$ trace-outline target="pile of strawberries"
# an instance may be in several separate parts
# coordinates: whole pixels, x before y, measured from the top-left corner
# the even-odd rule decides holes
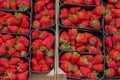
[[[30,9],[30,0],[0,0],[0,9],[8,9],[17,10],[24,11],[28,9],[29,7]]]
[[[0,31],[3,32],[17,33],[24,34],[28,33],[30,31],[30,27],[29,16],[22,13],[15,13],[13,14],[8,12],[4,12],[0,11]]]
[[[100,5],[101,1],[102,0],[61,0],[63,3],[68,4],[75,4],[84,5],[82,4],[87,5]]]
[[[38,72],[47,72],[51,70],[53,68],[54,64],[54,45],[55,37],[52,33],[47,31],[48,30],[39,31],[41,30],[34,30],[32,33],[32,40],[33,38],[32,43],[32,54],[31,65],[32,63],[31,67],[33,71]]]
[[[101,28],[101,24],[100,20],[102,16],[103,12],[104,14],[105,8],[102,6],[98,6],[92,10],[90,10],[88,11],[83,8],[79,7],[75,7],[67,8],[66,7],[62,8],[59,16],[60,20],[60,24],[65,27],[71,27],[75,28],[73,27],[81,28],[85,28],[100,29]]]
[[[105,22],[105,28],[104,26],[105,33],[112,33],[117,32],[120,28],[120,21],[119,23],[120,19],[120,0],[108,0],[107,4],[106,5],[106,10],[104,18]]]
[[[98,77],[99,79],[100,73],[103,73],[104,72],[104,68],[103,59],[102,55],[98,55],[92,56],[94,55],[87,55],[89,54],[85,55],[81,55],[76,52],[64,52],[66,53],[62,53],[60,57],[60,68],[66,73],[68,77],[77,78],[84,78],[88,79],[88,78],[92,80],[97,80]]]
[[[106,36],[105,41],[106,47],[105,45],[106,51],[106,74],[109,78],[110,77],[120,76],[120,32],[115,32],[117,33]]]
[[[24,61],[24,59],[19,58],[15,57],[17,58],[9,58],[11,59],[5,58],[0,58],[0,79],[5,80],[27,80],[29,72],[28,69],[29,69],[29,65],[28,62]]]
[[[28,55],[29,44],[30,42],[28,38],[24,36],[20,36],[9,34],[0,34],[0,55],[4,55],[7,54],[13,56],[24,56]]]
[[[34,28],[47,27],[53,26],[53,25],[55,21],[55,5],[54,7],[55,3],[54,5],[55,1],[56,0],[34,0],[35,4],[34,2],[34,11],[33,22],[33,26]]]
[[[78,32],[78,30],[76,29],[68,29],[70,30],[66,31],[63,30],[60,35],[60,49],[66,51],[70,50],[73,51],[86,52],[98,54],[101,54],[102,50],[101,51],[102,45],[102,41],[96,36],[91,33],[85,32]]]

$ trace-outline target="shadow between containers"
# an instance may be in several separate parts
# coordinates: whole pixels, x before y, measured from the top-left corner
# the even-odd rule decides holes
[[[55,21],[53,25],[45,27],[35,28],[34,28],[32,24],[34,19],[34,0],[32,0],[31,7],[31,28],[34,29],[42,29],[51,28],[55,28],[56,20],[56,13],[54,16]],[[56,9],[55,3],[56,5],[56,0],[55,0],[54,5],[55,7],[54,8],[55,12],[57,8]]]
[[[106,76],[105,74],[105,78],[110,79],[119,79],[120,77],[120,76],[111,77],[111,78]],[[106,37],[109,36],[113,36],[113,33],[108,33],[110,34],[106,34],[104,38],[104,41]],[[107,64],[105,59],[105,69],[107,69],[108,68],[106,64]],[[106,53],[106,49],[105,48],[105,53]],[[107,45],[105,44],[104,44],[105,46]],[[105,55],[106,58],[106,54]]]
[[[55,65],[55,61],[56,63],[55,58],[55,54],[56,56],[55,51],[55,40],[54,43],[53,47],[54,51],[54,57],[53,55],[54,60],[54,64],[53,69],[52,67],[50,71],[44,72],[38,71],[40,72],[33,71],[31,67],[32,66],[31,62],[32,56],[32,36],[31,38],[31,43],[30,50],[31,48],[30,53],[30,70],[32,73],[41,74],[46,74],[50,72],[51,70],[54,69]],[[32,33],[34,30],[47,31],[51,33],[55,36],[55,31],[54,30],[50,28],[45,28],[47,29],[44,28],[42,29],[33,29],[30,34],[31,36],[32,34]]]
[[[30,76],[30,62],[28,58],[27,57],[23,57],[11,56],[7,55],[5,56],[0,56],[0,58],[9,58],[7,59],[14,58],[19,58],[25,61],[26,63],[27,61],[29,65],[28,66],[28,76],[27,80],[29,80]],[[1,79],[0,78],[0,80],[1,80]]]
[[[102,31],[98,30],[89,30],[77,29],[79,33],[80,31],[80,33],[87,32],[93,34],[93,35],[98,37],[101,41],[103,46],[102,47],[101,49],[102,51],[103,54],[105,49],[104,42],[104,33],[103,35]],[[74,52],[76,51],[66,50],[62,50],[60,47],[60,34],[64,31],[69,31],[67,30],[72,29],[74,28],[71,28],[67,29],[60,29],[59,34],[59,40],[58,38],[59,42],[59,50],[62,51],[69,51]],[[90,52],[80,52],[86,54]],[[77,52],[79,52],[78,50]],[[92,54],[93,54],[93,53],[92,52]]]
[[[103,61],[104,69],[102,73],[101,71],[99,78],[96,80],[103,80],[105,75],[104,70],[105,72],[105,60],[104,56],[105,57],[103,52]],[[67,80],[90,80],[92,79],[80,78],[76,78],[67,76]],[[60,57],[66,52],[72,52],[70,51],[63,51],[59,52],[59,56],[58,59],[59,57],[58,62],[59,60],[58,64],[60,68]],[[91,55],[95,56],[97,54],[90,54],[92,53],[86,54],[83,53],[85,52],[78,52],[80,55]],[[73,52],[77,52],[78,51],[75,51]],[[62,71],[64,72],[63,69]]]
[[[6,54],[5,55],[1,55],[0,57],[3,56],[16,57],[28,57],[30,54],[30,49],[31,43],[31,39],[29,35],[21,34],[10,33],[0,32],[0,34],[7,35],[11,35],[15,37],[18,36],[25,36],[29,41],[29,45],[27,49],[28,53],[26,56],[18,56]]]

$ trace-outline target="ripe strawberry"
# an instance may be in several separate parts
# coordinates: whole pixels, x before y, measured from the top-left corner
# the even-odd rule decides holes
[[[15,46],[16,50],[21,51],[26,49],[24,45],[21,43],[17,43]]]
[[[38,20],[34,20],[33,23],[33,27],[35,28],[39,28],[41,25],[39,21]]]
[[[4,41],[5,41],[10,39],[14,37],[13,36],[8,34],[3,36],[2,37]]]
[[[93,0],[96,5],[99,6],[101,2],[101,0]]]
[[[115,17],[120,17],[120,9],[113,9],[111,10]]]
[[[15,38],[13,38],[6,41],[6,46],[9,48],[15,47],[14,46],[16,43],[17,39]]]
[[[115,5],[116,8],[120,8],[120,1],[118,1]]]
[[[11,80],[16,80],[17,79],[17,75],[14,73],[11,72],[7,74],[8,79]]]
[[[101,54],[101,50],[100,49],[93,46],[89,46],[91,47],[88,47],[88,51],[91,53],[97,54]]]
[[[39,30],[34,30],[32,33],[32,39],[36,39],[39,38],[40,32]]]
[[[26,19],[28,18],[23,18],[21,23],[21,27],[24,28],[29,28],[30,25],[28,20]]]
[[[82,67],[81,65],[80,70],[82,74],[84,78],[85,76],[87,78],[90,73],[90,69],[86,67]]]
[[[10,64],[15,65],[20,62],[20,58],[11,58],[10,60]]]
[[[30,19],[29,18],[28,16],[23,14],[24,13],[15,13],[15,18],[19,20],[22,20],[24,18]]]
[[[97,37],[95,36],[93,36],[89,38],[89,44],[94,45],[95,46],[97,42],[97,38],[96,40]]]
[[[76,78],[81,78],[82,77],[82,73],[79,71],[81,70],[77,70],[71,75]]]
[[[36,72],[37,72],[41,71],[41,67],[37,64],[33,66],[32,65],[32,70]]]
[[[24,28],[20,27],[18,33],[25,34],[29,32],[30,30],[28,28]]]
[[[120,44],[119,44],[115,46],[115,50],[116,50],[120,52]]]
[[[89,5],[93,5],[95,3],[93,1],[95,0],[84,0],[84,4]]]
[[[73,68],[72,69],[72,64],[70,63],[66,64],[61,64],[60,67],[63,71],[69,73],[67,72],[71,72]]]
[[[87,59],[85,56],[80,56],[78,61],[77,64],[81,66],[84,66],[88,64],[88,60]]]
[[[119,1],[117,0],[108,0],[108,3],[113,4],[115,4]]]
[[[51,22],[49,17],[43,17],[42,19],[41,17],[40,23],[42,27],[47,27],[51,26]]]
[[[105,15],[105,23],[108,24],[111,20],[112,22],[112,15],[109,13]]]
[[[96,80],[97,79],[97,75],[98,75],[96,71],[94,71],[90,73],[90,79],[95,79]]]
[[[92,28],[96,28],[96,29],[100,28],[100,22],[97,20],[91,20],[90,24]]]
[[[119,76],[120,74],[120,67],[118,67],[117,72]]]
[[[79,17],[78,16],[74,14],[72,16],[70,13],[69,17],[69,21],[70,20],[74,23],[79,23],[80,21]]]
[[[0,75],[2,75],[4,73],[5,69],[4,67],[0,67]]]
[[[99,16],[103,14],[104,12],[105,14],[105,7],[101,6],[97,6],[93,11],[93,13]]]
[[[37,60],[41,60],[42,56],[43,57],[44,54],[45,53],[39,50],[37,50],[35,54],[36,61]]]
[[[8,50],[8,54],[11,55],[15,55],[16,51],[16,49],[15,48],[11,48]]]
[[[92,62],[93,60],[93,56],[91,55],[84,55],[87,59],[88,61]]]
[[[67,8],[63,8],[61,11],[60,16],[58,16],[62,19],[68,18],[69,12],[68,14],[68,9]]]
[[[36,58],[32,58],[31,61],[32,65],[37,65],[38,63],[37,64],[37,59]]]
[[[77,29],[69,29],[68,31],[68,35],[71,36],[70,38],[71,42],[73,39],[74,41],[78,33]]]
[[[65,43],[70,41],[69,34],[65,31],[63,31],[60,36],[60,41],[61,43]]]
[[[105,39],[106,46],[107,46],[111,48],[112,48],[112,44],[113,46],[112,41],[112,40],[111,36],[107,36]]]
[[[15,19],[14,17],[9,17],[7,21],[8,26],[16,26],[20,25],[20,21]]]
[[[18,72],[23,72],[27,70],[28,68],[28,63],[20,63],[17,67]]]
[[[117,32],[117,28],[115,26],[105,25],[105,32],[108,33],[112,33]]]
[[[112,59],[116,61],[119,60],[120,60],[120,59],[119,56],[120,58],[120,53],[118,51],[114,50],[112,50],[109,54]]]
[[[96,55],[93,61],[93,64],[99,64],[103,62],[103,59],[101,55]]]
[[[40,34],[39,38],[43,40],[44,39],[51,35],[52,35],[52,34],[46,31],[42,31]]]
[[[85,52],[86,48],[85,46],[81,46],[77,48],[77,51],[81,52]]]
[[[81,43],[87,43],[88,41],[87,37],[83,37],[86,35],[83,33],[78,33],[76,38],[76,42]]]
[[[114,77],[116,73],[114,69],[110,68],[109,68],[105,70],[106,75],[109,77]]]
[[[0,54],[3,55],[7,53],[6,46],[5,42],[4,44],[3,42],[0,46]]]
[[[93,69],[97,71],[102,72],[104,67],[103,68],[103,64],[94,64],[93,67]]]
[[[50,71],[50,67],[46,64],[43,64],[41,70],[43,71],[41,72],[46,72]]]
[[[120,18],[116,18],[115,23],[117,28],[120,28],[120,23],[119,22]]]
[[[17,33],[18,31],[18,26],[8,26],[8,30],[13,33]]]
[[[48,66],[52,67],[54,64],[54,59],[52,57],[46,56],[44,57],[46,62]]]
[[[10,7],[11,9],[16,10],[17,7],[16,2],[11,2]]]
[[[110,68],[116,69],[117,68],[117,64],[116,61],[115,61],[110,58],[110,59],[105,62],[107,62],[107,66]]]
[[[42,44],[43,41],[41,39],[37,39],[32,42],[32,47],[34,50],[39,49]]]
[[[1,58],[0,61],[0,66],[2,66],[6,68],[10,68],[9,67],[8,59],[6,58]]]
[[[80,7],[71,7],[69,11],[71,12],[69,13],[75,14],[82,8]],[[67,10],[66,12],[68,12]]]
[[[24,45],[26,47],[30,46],[29,45],[29,41],[30,42],[25,36],[19,36],[19,37],[18,41]]]
[[[17,73],[18,80],[27,80],[28,76],[28,70],[24,71],[26,72],[21,73]]]
[[[78,61],[79,57],[79,54],[75,52],[71,54],[71,63],[74,64]]]
[[[69,19],[65,19],[61,21],[61,23],[63,26],[70,27],[68,26],[74,27],[75,26]]]
[[[80,12],[77,12],[77,16],[81,19],[85,19],[87,17],[85,17],[87,13],[83,8]]]
[[[65,60],[70,61],[71,55],[71,53],[69,52],[64,53],[61,57],[60,60]]]
[[[75,0],[74,3],[77,4],[84,4],[84,0]]]

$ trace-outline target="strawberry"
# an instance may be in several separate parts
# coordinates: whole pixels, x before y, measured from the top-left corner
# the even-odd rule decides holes
[[[69,52],[67,52],[63,54],[60,59],[63,60],[65,60],[70,61],[71,55],[71,53]]]
[[[7,74],[8,79],[11,80],[16,80],[17,79],[17,75],[14,73],[11,72]]]
[[[110,58],[111,59],[107,60],[107,66],[110,68],[116,69],[117,67],[117,65],[116,61],[115,61]]]
[[[40,46],[41,46],[43,41],[41,39],[37,39],[33,41],[32,46],[32,47],[34,50],[40,48]]]
[[[5,42],[4,44],[3,42],[0,46],[0,54],[3,55],[7,53],[6,46]]]
[[[81,74],[80,70],[76,70],[72,75],[73,77],[78,78],[82,77],[82,72]]]
[[[98,15],[98,16],[103,14],[104,12],[105,14],[105,7],[101,6],[97,6],[93,11],[94,14]]]
[[[120,53],[118,51],[114,50],[112,50],[109,54],[112,59],[118,61],[116,60],[120,60],[120,57],[119,59]]]
[[[14,38],[13,37],[13,36],[8,34],[3,36],[2,37],[4,41]]]
[[[117,72],[119,76],[120,74],[120,67],[118,67]]]
[[[18,31],[18,26],[8,26],[8,30],[13,33],[17,33]]]
[[[32,65],[32,70],[36,72],[42,71],[41,70],[41,69],[39,65],[37,64],[33,66]]]
[[[105,18],[105,23],[108,24],[111,20],[112,22],[112,15],[109,13],[106,14],[104,20]]]
[[[26,49],[24,45],[22,43],[18,43],[15,45],[15,49],[19,51],[21,51]]]
[[[96,37],[97,38],[96,36],[93,36],[89,38],[89,44],[94,45],[96,45],[97,41]]]
[[[83,37],[86,35],[83,33],[78,33],[76,38],[76,42],[81,43],[87,43],[88,41],[87,37]]]
[[[18,72],[23,72],[27,70],[28,68],[28,63],[20,63],[17,68]]]
[[[105,25],[105,32],[108,33],[112,33],[117,32],[117,28],[115,26]]]
[[[93,60],[93,56],[91,55],[84,55],[87,59],[88,61],[92,62]]]
[[[111,10],[115,17],[120,17],[120,9],[113,9]]]
[[[91,53],[97,54],[101,54],[101,50],[100,49],[93,46],[89,46],[91,47],[88,47],[88,51]]]
[[[17,7],[16,2],[11,2],[10,7],[11,9],[16,10]]]
[[[74,64],[78,61],[79,57],[79,54],[75,52],[73,54],[72,52],[71,59],[71,63]]]
[[[68,73],[69,72],[72,70],[72,64],[70,63],[66,64],[61,64],[60,67],[63,71]]]
[[[95,79],[96,80],[97,79],[97,75],[98,75],[96,71],[92,71],[90,74],[90,79]]]
[[[77,48],[77,51],[81,52],[85,52],[86,48],[85,46],[81,46]]]
[[[38,20],[34,20],[33,23],[33,27],[35,28],[39,28],[41,25],[39,21]]]
[[[93,0],[84,0],[84,4],[89,5],[93,5],[94,4]]]
[[[42,19],[41,17],[40,23],[42,27],[47,27],[51,26],[51,22],[49,17],[43,17]]]
[[[113,4],[115,4],[119,1],[117,0],[108,0],[108,3]]]
[[[116,8],[120,8],[120,1],[118,1],[115,5]]]
[[[28,22],[27,18],[23,18],[21,23],[21,27],[24,28],[29,28],[30,24],[29,26],[29,20]]]
[[[71,36],[70,39],[71,40],[75,40],[76,37],[78,33],[77,29],[69,29],[68,31],[68,35]],[[61,33],[61,35],[62,35],[62,34]]]
[[[44,39],[51,35],[52,35],[52,34],[46,31],[42,31],[40,34],[39,38],[42,39]]]
[[[20,24],[20,21],[15,19],[14,17],[9,17],[7,21],[8,26],[15,26],[16,24],[16,26]]]
[[[105,39],[106,46],[107,46],[111,48],[112,48],[112,44],[113,46],[112,42],[112,38],[109,36],[108,35]]]
[[[2,75],[4,73],[5,69],[4,67],[0,67],[0,75]]]
[[[48,66],[52,67],[54,64],[54,59],[52,57],[46,56],[45,55],[45,60]]]
[[[74,14],[72,16],[70,13],[69,17],[69,21],[70,20],[74,23],[79,23],[80,21],[79,17],[78,16]]]
[[[2,17],[6,15],[6,12],[0,12],[0,17]]]
[[[78,17],[81,19],[85,19],[87,17],[85,17],[87,13],[83,8],[80,12],[77,12]]]
[[[54,3],[52,2],[50,3],[48,3],[47,6],[48,9],[53,9],[54,7]]]
[[[65,31],[63,31],[60,36],[60,41],[61,43],[65,43],[70,41],[69,34]]]
[[[63,8],[61,11],[60,16],[58,16],[62,19],[68,18],[69,12],[68,14],[68,9],[67,8]]]
[[[92,28],[96,28],[96,29],[100,28],[100,22],[97,20],[91,20],[90,24]]]
[[[32,33],[32,39],[36,39],[39,38],[40,32],[39,30],[34,30]]]
[[[27,28],[23,28],[21,26],[18,32],[18,33],[25,34],[29,32],[29,29]]]
[[[74,27],[75,26],[69,19],[65,19],[61,21],[61,23],[63,26],[70,27],[68,26]]]
[[[27,80],[28,76],[28,71],[26,70],[25,72],[21,73],[17,73],[17,76],[19,80]]]
[[[82,67],[81,65],[80,70],[83,76],[87,78],[90,73],[90,69],[86,67]]]
[[[80,7],[71,7],[70,9],[70,13],[74,14],[78,13],[76,12],[78,11],[82,8]],[[66,12],[68,12],[67,10]]]
[[[20,58],[11,58],[10,60],[10,64],[15,65],[20,62]]]
[[[20,36],[18,40],[18,41],[24,45],[26,47],[30,46],[29,45],[29,41],[30,42],[25,36]]]
[[[120,53],[120,45],[119,43],[116,47],[115,45],[115,50],[119,51]]]
[[[44,53],[42,51],[38,50],[37,50],[35,54],[36,61],[37,60],[41,60],[42,56],[43,58]]]
[[[19,20],[22,20],[24,18],[30,19],[29,18],[28,16],[23,14],[24,13],[15,13],[15,18]]]
[[[14,46],[16,43],[17,39],[15,38],[13,38],[6,41],[6,46],[9,48],[15,47]]]
[[[115,23],[116,23],[116,27],[119,28],[120,28],[120,23],[119,22],[120,18],[116,18]]]
[[[38,63],[37,64],[37,59],[36,58],[32,58],[31,61],[32,65],[37,65]]]
[[[105,70],[106,76],[110,77],[114,77],[116,73],[114,69],[110,68],[109,68]]]
[[[84,0],[75,0],[74,3],[77,4],[83,4],[84,2]]]
[[[44,72],[50,71],[50,67],[46,64],[43,64],[41,69],[43,73]]]
[[[103,64],[94,64],[93,67],[93,69],[97,71],[102,72],[104,67],[103,68]]]
[[[1,58],[0,61],[0,66],[2,66],[6,68],[10,67],[9,66],[8,59],[6,58]]]
[[[8,50],[8,54],[11,55],[15,55],[16,51],[16,49],[15,48],[11,48]]]
[[[49,10],[49,13],[48,13],[51,19],[52,18],[53,19],[55,15],[55,11],[53,10]]]
[[[96,55],[93,61],[93,64],[99,64],[103,62],[103,59],[101,55]]]
[[[101,0],[93,0],[96,5],[99,6],[101,2]]]
[[[46,46],[47,49],[50,49],[53,45],[55,38],[52,34],[51,36],[49,36],[45,39],[44,39],[42,44]]]
[[[78,61],[77,64],[81,66],[84,66],[88,64],[88,60],[87,59],[85,56],[80,56]]]

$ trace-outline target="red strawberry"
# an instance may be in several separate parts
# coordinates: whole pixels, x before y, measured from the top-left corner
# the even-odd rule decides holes
[[[17,73],[18,80],[27,80],[28,76],[28,70],[24,71],[26,72],[21,73]]]
[[[84,0],[75,0],[74,3],[77,4],[84,4]]]
[[[107,46],[111,48],[112,48],[112,44],[113,46],[112,41],[112,40],[111,36],[107,36],[105,39],[106,46]]]
[[[21,27],[24,28],[29,28],[30,25],[28,20],[26,19],[28,18],[23,18],[22,20]]]
[[[116,73],[114,69],[110,68],[109,68],[105,70],[106,75],[109,77],[114,77]]]
[[[20,56],[26,56],[28,54],[27,51],[24,50],[20,52]]]
[[[15,65],[20,62],[20,58],[11,58],[10,60],[10,64]]]
[[[93,1],[95,0],[84,0],[84,4],[89,5],[93,5],[95,3]]]
[[[37,49],[41,47],[39,46],[41,46],[43,41],[41,39],[37,39],[33,41],[32,45],[33,49]]]
[[[86,67],[82,67],[81,65],[80,70],[83,76],[87,78],[90,73],[90,69]]]
[[[69,52],[67,52],[63,54],[60,59],[62,60],[66,60],[69,61],[71,57],[71,53]]]
[[[41,59],[43,56],[44,54],[45,53],[39,50],[37,50],[35,54],[35,58],[38,60],[42,60]]]
[[[29,19],[30,18],[22,13],[15,13],[15,18],[21,20],[24,18],[25,18]]]
[[[112,22],[112,16],[109,12],[107,15],[106,13],[104,20],[105,18],[105,23],[108,24],[111,20]]]
[[[97,37],[95,36],[93,36],[89,38],[89,44],[94,45],[96,45],[97,41]]]
[[[118,67],[117,72],[119,76],[120,74],[120,67]]]
[[[49,17],[43,17],[42,19],[41,17],[40,23],[42,27],[47,27],[51,26],[51,22]]]
[[[80,7],[71,7],[69,11],[71,12],[69,13],[75,14],[82,8]],[[66,12],[68,12],[67,10]]]
[[[4,73],[5,69],[4,67],[0,67],[0,75],[2,75]]]
[[[120,9],[120,1],[118,0],[118,1],[115,5],[115,7]]]
[[[54,4],[55,3],[51,2],[47,4],[47,8],[49,9],[53,9],[54,8]]]
[[[105,32],[108,33],[112,33],[117,32],[117,28],[115,26],[105,25]]]
[[[93,60],[93,56],[91,55],[84,55],[87,59],[88,61],[92,62]]]
[[[78,61],[77,64],[81,66],[84,66],[88,64],[88,60],[87,59],[85,56],[80,56]]]
[[[101,0],[93,0],[96,5],[99,6],[101,2]]]
[[[78,78],[82,77],[82,73],[79,71],[81,70],[77,70],[73,72],[75,73],[72,74],[73,77]]]
[[[6,12],[0,12],[0,17],[2,17],[6,15]]]
[[[9,17],[11,18],[8,18],[7,22],[8,26],[16,26],[20,25],[20,21],[15,19],[14,17]]]
[[[11,2],[10,7],[11,9],[16,10],[17,7],[16,2]]]
[[[103,68],[103,64],[94,64],[93,67],[93,69],[97,71],[102,72],[104,67]]]
[[[48,13],[50,17],[50,18],[54,18],[55,14],[55,11],[53,10],[49,10],[49,13]]]
[[[108,0],[108,3],[113,4],[117,3],[119,1],[117,0]]]
[[[76,36],[76,41],[79,43],[87,43],[88,41],[87,37],[83,37],[86,35],[83,33],[78,33],[77,38]]]
[[[51,34],[51,33],[46,31],[42,31],[40,34],[39,38],[42,39],[44,39],[53,34]]]
[[[46,64],[43,64],[41,70],[43,71],[41,72],[46,72],[50,71],[50,67]]]
[[[37,64],[37,59],[36,58],[32,58],[31,61],[32,65],[37,65],[38,63]]]
[[[115,17],[120,17],[120,9],[113,9],[111,10]]]
[[[61,64],[60,67],[63,71],[67,73],[71,72],[73,68],[72,69],[72,64],[70,63],[66,64]]]
[[[66,20],[62,20],[61,23],[63,26],[70,27],[68,26],[73,27],[76,26],[68,19],[64,19]]]
[[[11,55],[15,55],[16,51],[16,49],[15,48],[11,48],[8,50],[8,54]]]
[[[69,12],[68,14],[68,9],[67,8],[63,8],[61,11],[60,16],[58,16],[62,19],[68,18]]]
[[[120,53],[118,51],[114,50],[112,50],[109,54],[112,59],[118,61],[116,60],[120,60]]]
[[[103,59],[101,55],[96,55],[93,61],[94,64],[99,64],[103,62]]]
[[[107,62],[107,66],[110,68],[116,69],[117,68],[117,64],[116,61],[115,61],[110,58],[110,59],[105,62]]]
[[[68,31],[68,35],[71,36],[70,39],[71,40],[75,40],[76,37],[78,33],[77,29],[69,29]],[[62,34],[61,33],[61,35],[62,35]]]
[[[49,36],[45,39],[44,39],[42,44],[46,46],[47,50],[48,49],[52,48],[55,38],[52,34],[51,36]]]
[[[101,54],[101,50],[100,49],[93,46],[89,46],[91,47],[88,47],[88,51],[91,53],[97,54]]]
[[[36,65],[32,64],[32,70],[36,72],[38,72],[42,69],[41,68],[37,63]],[[33,65],[34,65],[34,66],[33,67]]]
[[[9,48],[15,47],[14,46],[16,43],[17,39],[15,38],[13,38],[6,41],[6,46]]]
[[[60,36],[60,42],[62,43],[66,42],[65,43],[70,41],[69,34],[65,31],[63,31]]]
[[[90,24],[92,28],[96,28],[96,29],[100,28],[100,22],[97,20],[91,20]]]
[[[99,16],[103,14],[104,12],[105,14],[105,7],[101,6],[97,6],[93,11],[93,13]]]
[[[18,26],[8,26],[8,30],[13,33],[17,33],[18,31]]]
[[[78,15],[80,19],[85,19],[87,17],[85,17],[87,13],[83,8],[80,12],[77,12],[77,16]]]
[[[0,54],[3,55],[7,53],[6,46],[5,42],[4,44],[3,42],[0,47]]]
[[[70,20],[74,23],[79,23],[80,21],[79,17],[78,16],[74,14],[72,16],[70,13],[69,17],[69,21]]]
[[[29,32],[30,30],[28,28],[24,28],[20,27],[18,33],[25,34]]]
[[[20,36],[18,40],[20,43],[24,44],[25,47],[28,47],[29,45],[29,40],[24,36]]]
[[[115,23],[116,23],[116,27],[119,28],[120,28],[120,23],[119,22],[120,18],[116,18]]]
[[[73,54],[72,52],[71,59],[71,63],[73,64],[77,63],[75,62],[78,61],[79,57],[79,54],[75,52]]]
[[[96,80],[97,79],[97,75],[98,75],[96,71],[94,71],[90,73],[90,79],[95,79]]]
[[[120,52],[120,44],[119,44],[115,46],[115,50],[116,50]]]
[[[34,30],[32,33],[32,39],[36,39],[39,38],[40,32],[39,30]]]
[[[54,64],[54,59],[52,57],[46,56],[44,57],[46,58],[44,58],[48,66],[52,67]]]
[[[17,71],[15,68],[13,69],[6,69],[5,74],[8,74],[12,72],[12,73],[16,73]],[[15,66],[15,65],[14,64],[14,66]]]
[[[13,38],[13,36],[8,34],[9,35],[5,35],[2,37],[4,41],[8,40]]]
[[[85,46],[81,46],[77,48],[77,51],[81,52],[85,52],[86,48]]]
[[[16,80],[17,79],[17,75],[14,73],[11,72],[7,74],[8,79],[11,80]]]
[[[20,63],[17,68],[18,72],[23,72],[27,70],[28,68],[28,63]]]
[[[19,43],[15,45],[16,50],[21,51],[26,49],[24,45],[21,43]]]
[[[34,20],[33,23],[33,27],[35,28],[39,28],[41,25],[39,21],[38,20]]]
[[[1,58],[0,61],[0,65],[6,68],[10,67],[9,66],[8,59],[6,58]]]

